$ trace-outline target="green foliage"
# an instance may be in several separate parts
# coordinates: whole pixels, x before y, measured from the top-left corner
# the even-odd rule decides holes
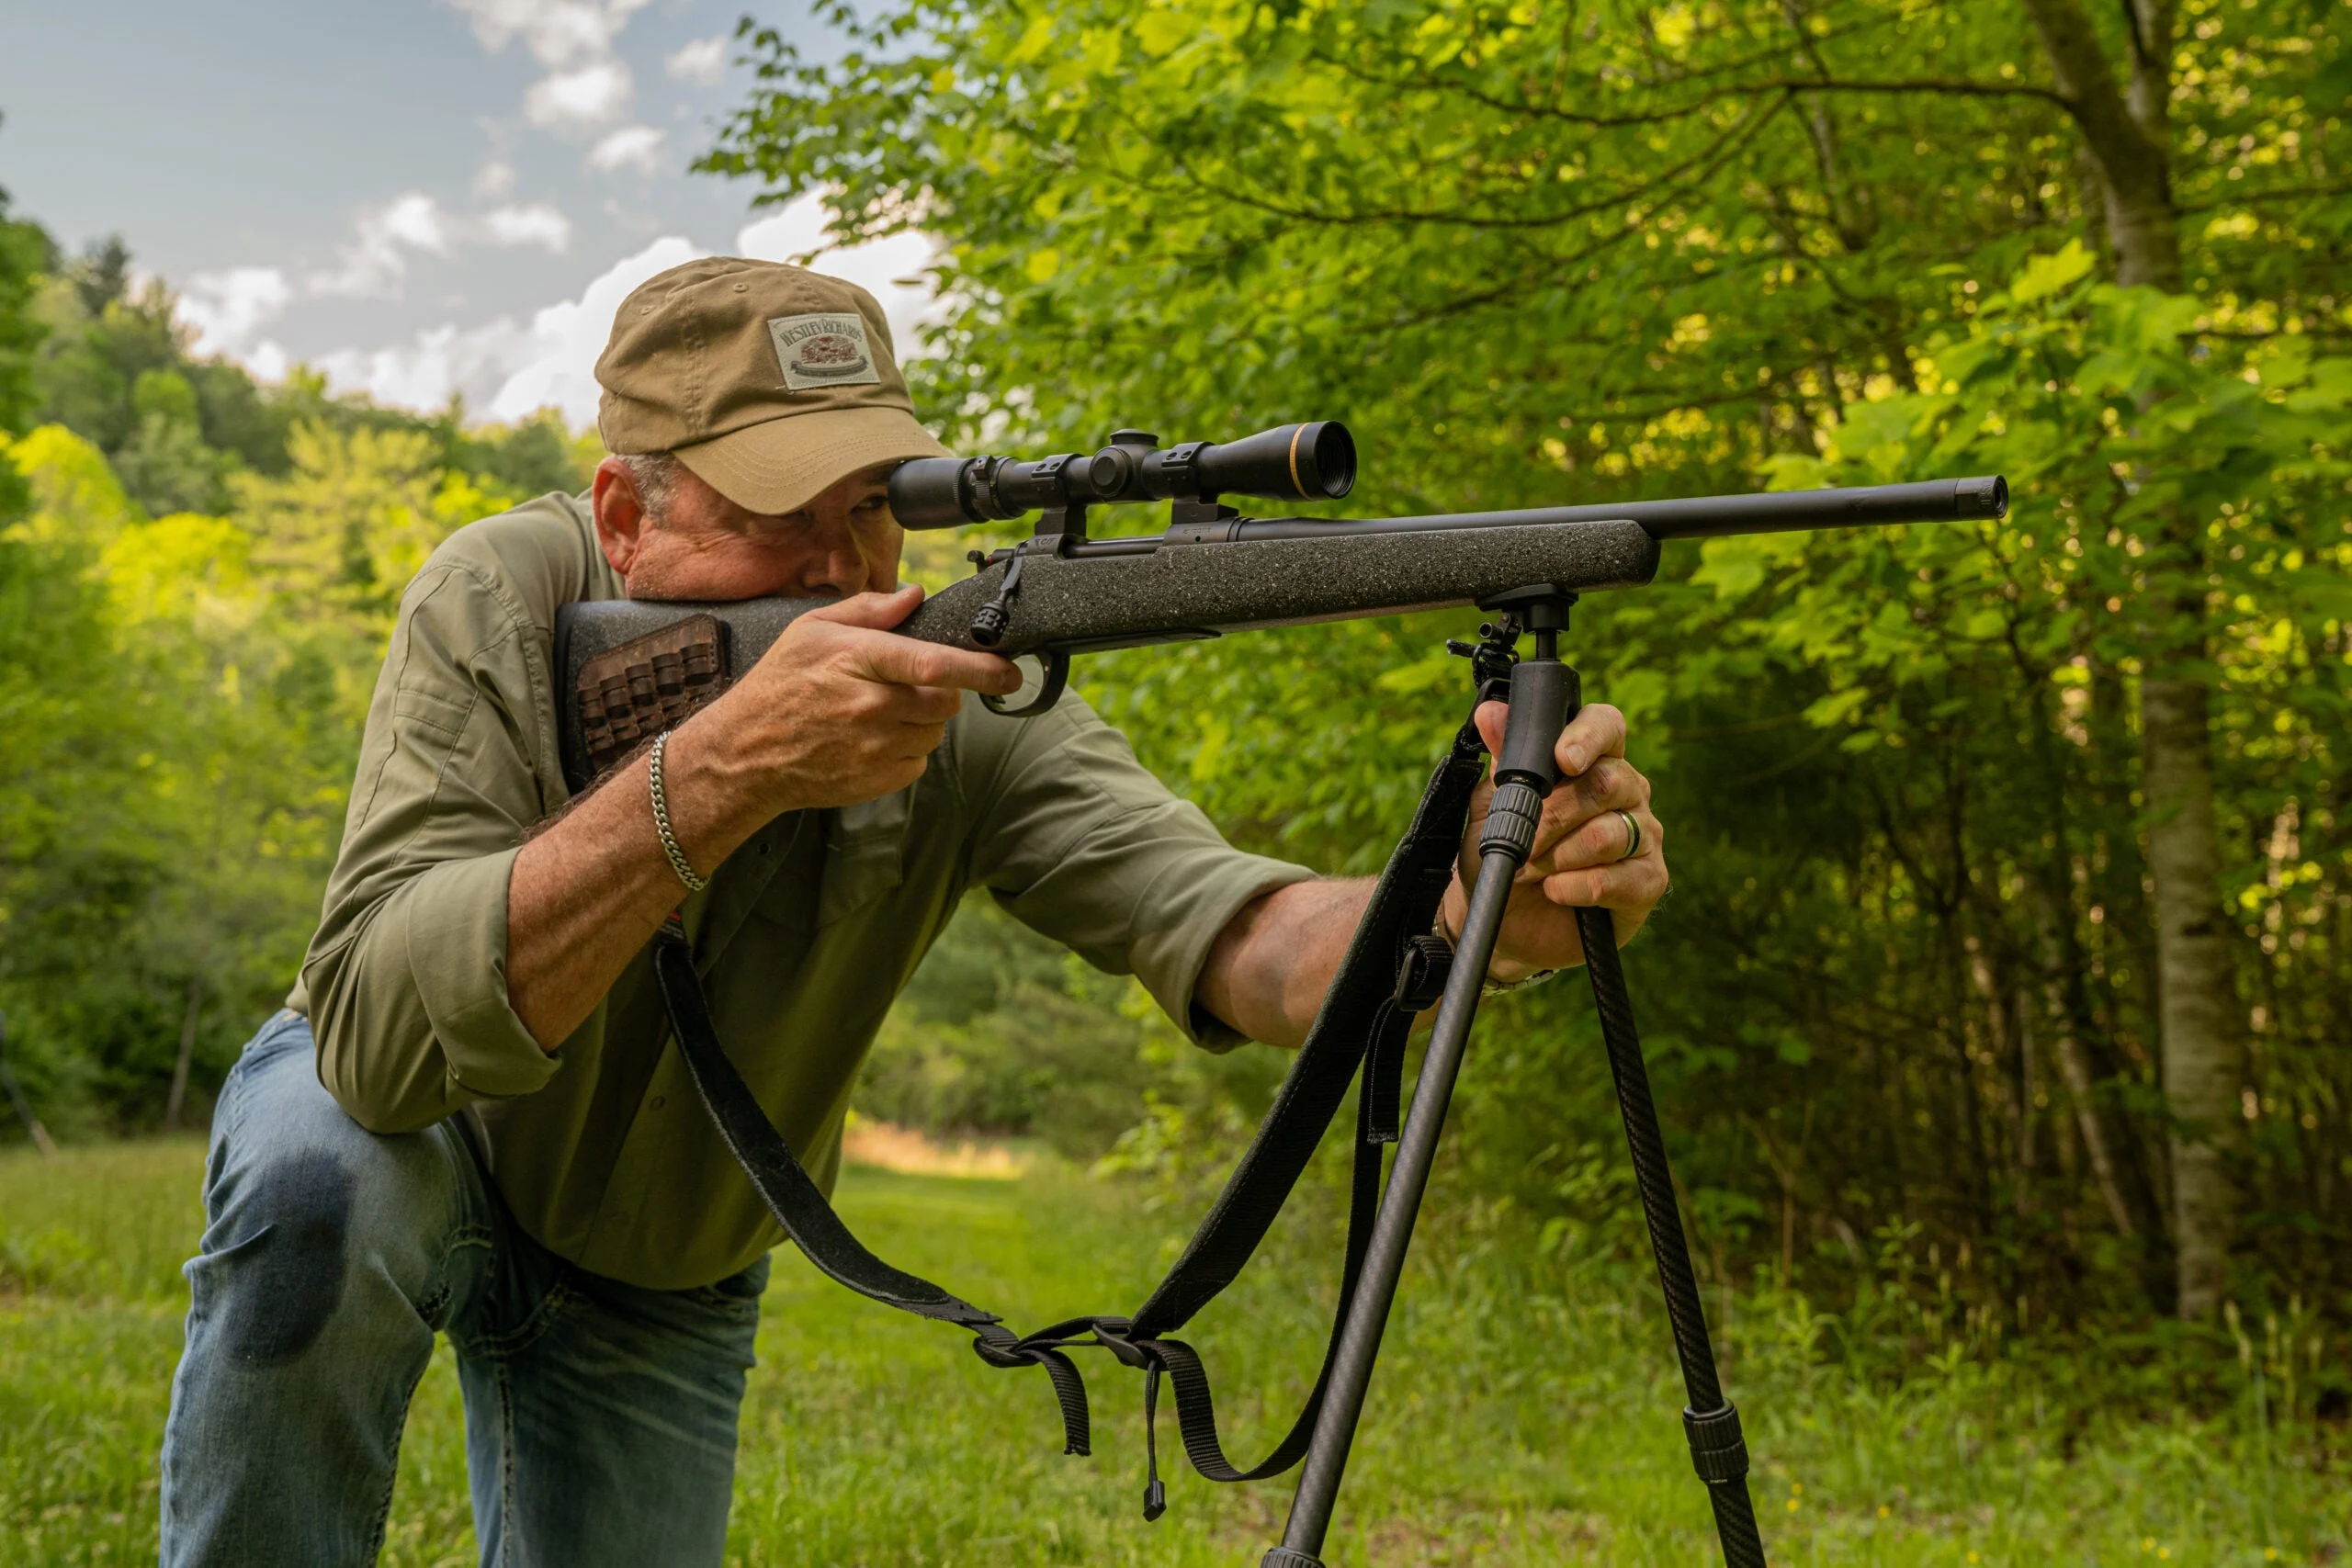
[[[983,895],[973,895],[924,960],[883,1028],[858,1081],[858,1112],[940,1136],[983,1134],[1037,1140],[1067,1158],[1089,1163],[1117,1151],[1121,1168],[1161,1164],[1139,1155],[1133,1134],[1188,1114],[1212,1116],[1235,1102],[1256,1113],[1268,1100],[1283,1064],[1261,1051],[1207,1056],[1179,1037],[1135,983],[1104,976],[1066,951],[1019,925]]]
[[[481,477],[500,492],[524,496],[582,488],[601,452],[592,437],[574,436],[550,409],[507,426],[469,426],[459,402],[429,418],[374,406],[363,399],[330,396],[317,374],[298,367],[281,385],[259,387],[242,367],[225,360],[192,360],[169,287],[154,278],[134,291],[130,253],[118,237],[101,242],[59,268],[41,238],[39,254],[53,268],[40,284],[27,324],[40,344],[30,368],[37,420],[63,425],[96,445],[113,463],[133,498],[151,513],[226,511],[241,476],[283,479],[299,465],[298,434],[305,425],[324,426],[343,434],[419,437],[432,468]]]
[[[33,403],[32,352],[41,336],[28,311],[39,275],[51,260],[48,236],[37,225],[9,218],[7,192],[0,188],[0,437],[24,430]],[[25,502],[21,482],[11,473],[0,470],[0,524],[11,519]]]
[[[243,1038],[285,992],[307,941],[341,820],[362,717],[399,592],[433,547],[455,528],[538,491],[584,483],[592,454],[549,413],[508,428],[465,426],[460,408],[424,419],[330,397],[313,376],[263,389],[233,364],[189,360],[162,283],[133,292],[128,250],[110,241],[42,279],[10,265],[57,264],[38,229],[0,227],[0,371],[7,419],[50,421],[0,449],[0,1011],[8,1021],[10,1058],[45,1119],[63,1132],[92,1119],[146,1121],[164,1109],[184,1050],[199,1110]]]
[[[1308,416],[1351,421],[1366,455],[1356,515],[2006,471],[2019,499],[2007,525],[1682,547],[1652,590],[1580,607],[1575,642],[1588,693],[1626,708],[1669,832],[1678,888],[1630,959],[1707,1273],[1800,1281],[1826,1301],[1865,1297],[1890,1236],[1914,1283],[2002,1321],[2135,1323],[2167,1298],[2166,1141],[2136,698],[2149,671],[2210,682],[2248,1116],[2233,1167],[2252,1202],[2236,1289],[2341,1301],[2352,1283],[2352,1085],[2338,1049],[2352,987],[2336,748],[2343,705],[2347,189],[2346,7],[2292,0],[2180,6],[2166,158],[2187,293],[2120,290],[2098,172],[2024,8],[1840,0],[1687,6],[1399,0],[1376,5],[900,0],[880,7],[816,6],[848,46],[820,64],[747,21],[759,83],[701,166],[755,181],[762,202],[826,190],[845,238],[918,230],[939,239],[938,283],[956,307],[916,370],[918,397],[967,450],[1088,449],[1122,423],[1208,438]],[[1437,650],[1464,615],[1322,626],[1110,656],[1081,669],[1091,697],[1241,841],[1337,871],[1375,868],[1460,706],[1458,666]],[[1462,1090],[1464,1213],[1532,1225],[1570,1258],[1631,1246],[1606,1077],[1577,986],[1564,982],[1495,1010]],[[2128,59],[2117,9],[2088,8],[2111,62]]]

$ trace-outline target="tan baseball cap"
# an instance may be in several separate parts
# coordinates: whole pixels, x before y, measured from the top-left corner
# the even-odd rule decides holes
[[[798,267],[741,258],[711,257],[670,269],[643,283],[623,301],[594,374],[603,389],[597,423],[605,447],[616,456],[669,452],[722,494],[753,513],[775,515],[797,511],[841,479],[881,463],[948,454],[915,419],[880,306],[864,288]]]

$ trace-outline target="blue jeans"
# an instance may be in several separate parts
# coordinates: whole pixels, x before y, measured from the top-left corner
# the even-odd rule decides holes
[[[405,1415],[441,1331],[457,1350],[466,1415],[471,1499],[482,1564],[504,1568],[720,1563],[731,1493],[739,1408],[750,1366],[767,1260],[709,1288],[671,1292],[639,1288],[582,1271],[526,1237],[505,1211],[463,1125],[453,1121],[413,1134],[378,1136],[353,1122],[319,1084],[308,1021],[282,1011],[250,1043],[226,1081],[215,1112],[204,1192],[209,1225],[187,1273],[193,1289],[185,1354],[175,1379],[162,1460],[162,1561],[165,1567],[318,1568],[373,1562],[381,1545]]]

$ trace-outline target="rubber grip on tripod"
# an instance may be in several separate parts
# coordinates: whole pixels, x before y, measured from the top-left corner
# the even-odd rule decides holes
[[[1288,1547],[1277,1546],[1270,1551],[1261,1561],[1261,1568],[1326,1568],[1321,1559]]]

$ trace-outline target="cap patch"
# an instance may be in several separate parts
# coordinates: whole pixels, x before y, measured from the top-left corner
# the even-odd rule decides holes
[[[770,319],[766,321],[787,389],[796,391],[859,384],[879,384],[880,378],[862,317],[854,312],[827,312]]]

